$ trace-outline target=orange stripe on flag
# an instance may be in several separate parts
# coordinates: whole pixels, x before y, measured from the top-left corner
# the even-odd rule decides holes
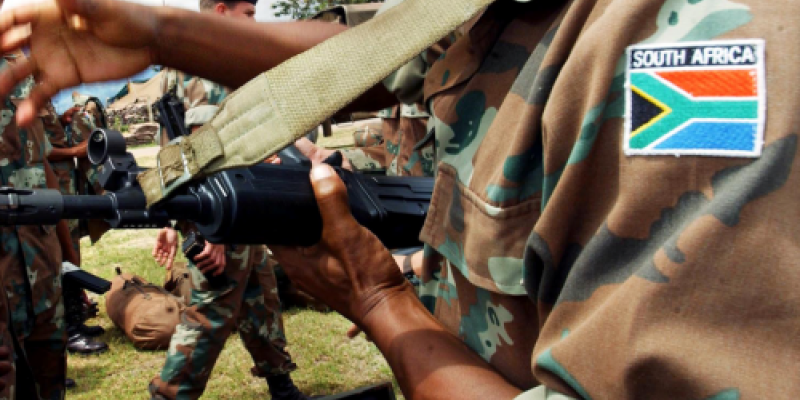
[[[695,97],[753,97],[757,95],[756,69],[745,69],[743,70],[724,70],[664,71],[655,73],[660,77],[670,82]]]

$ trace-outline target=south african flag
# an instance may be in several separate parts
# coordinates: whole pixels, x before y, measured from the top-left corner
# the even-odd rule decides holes
[[[725,43],[706,42],[676,45],[636,47],[629,49],[629,66],[626,91],[627,103],[625,152],[629,155],[701,155],[754,157],[759,155],[762,145],[764,112],[763,57],[753,43]],[[742,57],[745,48],[749,58]]]

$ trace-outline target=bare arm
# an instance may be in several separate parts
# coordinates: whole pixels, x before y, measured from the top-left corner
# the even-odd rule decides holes
[[[30,49],[29,59],[17,63],[0,74],[0,96],[7,95],[17,83],[29,75],[36,75],[38,84],[17,112],[18,123],[23,126],[29,124],[46,101],[60,90],[82,83],[102,81],[127,77],[152,64],[159,64],[183,70],[236,88],[261,73],[333,36],[347,28],[340,25],[313,21],[263,24],[238,21],[213,15],[165,7],[150,7],[116,0],[52,0],[18,7],[0,14],[0,50],[8,52],[28,45]],[[359,103],[379,108],[392,98],[385,90],[378,88],[370,92],[377,100]],[[25,28],[30,23],[30,32]]]
[[[236,88],[263,72],[345,30],[345,26],[317,21],[302,21],[275,23],[260,23],[220,17],[209,13],[199,13],[181,9],[159,7],[151,9],[158,15],[158,30],[154,44],[156,62]]]
[[[468,348],[460,339],[447,331],[422,305],[413,293],[389,299],[383,306],[377,307],[365,320],[363,325],[366,333],[382,352],[393,371],[405,395],[411,399],[513,399],[522,391],[510,384],[476,353]]]
[[[197,13],[181,9],[167,8],[158,8],[160,30],[157,36],[155,53],[159,64],[166,65],[235,88],[244,84],[256,76],[305,51],[347,29],[344,25],[318,21],[303,21],[268,23],[258,23],[227,18],[207,13]],[[345,108],[344,112],[379,110],[397,103],[397,99],[385,89],[381,83]],[[197,34],[198,29],[204,30],[202,35]]]
[[[302,289],[320,299],[361,327],[376,344],[388,361],[406,397],[412,399],[511,399],[521,392],[504,378],[457,337],[447,331],[420,303],[410,284],[404,279],[391,255],[375,236],[355,221],[350,213],[344,184],[330,167],[323,164],[312,169],[312,182],[323,222],[322,238],[319,244],[306,249],[270,246],[292,280]]]

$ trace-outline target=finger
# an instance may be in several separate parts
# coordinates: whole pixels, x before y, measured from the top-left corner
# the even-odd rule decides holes
[[[225,270],[226,264],[226,260],[225,253],[221,251],[217,258],[218,274]]]
[[[212,274],[215,276],[217,276],[221,275],[224,271],[224,264],[218,263],[219,264],[215,264]]]
[[[166,262],[166,269],[170,271],[172,267],[175,259],[177,246],[170,246],[169,248],[169,252],[167,253]]]
[[[201,266],[197,266],[200,271],[205,275],[215,275],[216,269],[216,265],[213,263],[209,262]]]
[[[302,137],[295,142],[295,147],[299,150],[301,154],[305,155],[307,158],[312,159],[316,150],[316,145],[305,137]]]
[[[28,45],[31,33],[30,25],[26,25],[16,26],[11,28],[0,37],[0,49],[4,54],[21,48],[24,46]]]
[[[362,331],[357,325],[353,324],[350,328],[347,329],[346,335],[349,339],[353,339],[359,335]]]
[[[195,255],[195,260],[204,260],[215,255],[213,253],[214,248],[215,247],[209,244],[206,244],[201,252],[196,256]]]
[[[26,5],[21,5],[10,10],[2,12],[0,15],[0,32],[4,33],[17,26],[38,22],[39,19],[47,9],[40,4],[28,4]]]
[[[311,169],[311,182],[319,206],[323,224],[323,233],[327,231],[338,231],[354,224],[357,224],[352,216],[349,206],[347,192],[344,184],[333,168],[325,164],[320,164]]]
[[[205,270],[214,265],[214,260],[212,259],[204,259],[206,260],[199,261],[195,261],[195,264],[197,268],[204,272],[205,272]],[[197,257],[195,257],[195,260],[197,260]]]

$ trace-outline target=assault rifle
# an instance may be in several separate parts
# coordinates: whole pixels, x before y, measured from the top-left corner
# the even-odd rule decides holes
[[[171,225],[171,220],[192,220],[204,238],[213,243],[240,244],[265,244],[309,246],[319,241],[322,228],[321,218],[305,166],[262,164],[252,167],[223,171],[192,183],[179,193],[149,208],[136,178],[142,171],[131,154],[127,152],[124,139],[118,131],[97,128],[89,138],[88,155],[91,162],[102,167],[97,178],[106,192],[101,195],[62,195],[58,190],[0,188],[0,225],[51,225],[62,219],[103,219],[117,229],[156,228]],[[369,229],[389,248],[411,247],[419,244],[418,237],[426,215],[433,187],[433,178],[364,176],[337,167],[337,172],[347,187],[351,209],[356,220]]]

